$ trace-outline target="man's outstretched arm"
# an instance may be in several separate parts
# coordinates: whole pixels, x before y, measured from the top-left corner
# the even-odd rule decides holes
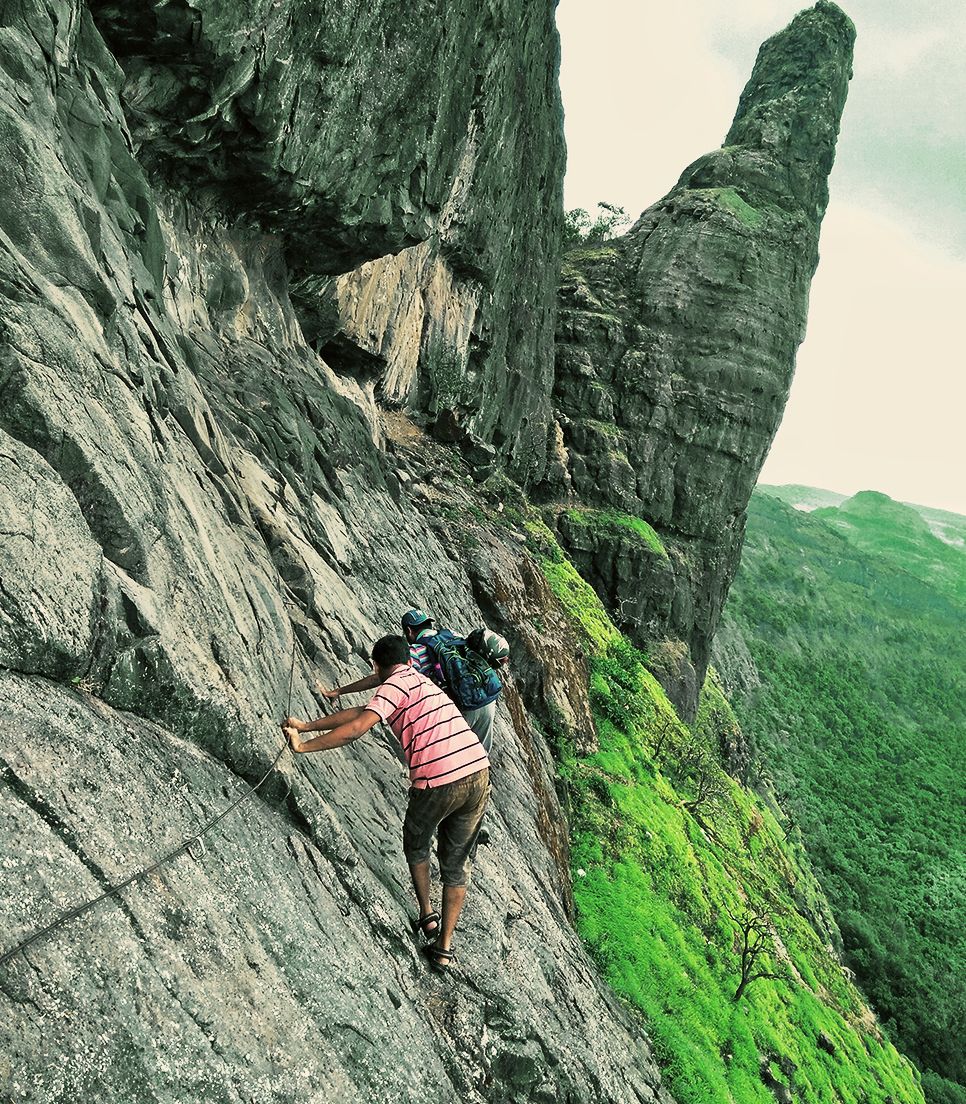
[[[352,707],[307,723],[293,717],[288,718],[282,727],[289,741],[293,751],[298,753],[328,750],[346,745],[365,734],[381,720],[380,716],[373,711],[360,707]],[[301,733],[323,731],[325,735],[312,738],[304,742],[300,740]]]
[[[320,681],[316,683],[316,688],[319,693],[330,700],[334,700],[345,694],[368,691],[378,686],[382,680],[376,672],[347,685],[329,690],[324,689]]]
[[[331,714],[327,714],[311,722],[303,721],[293,716],[288,717],[282,724],[283,728],[290,727],[301,733],[332,730],[341,725],[358,717],[363,711],[363,707],[350,707]]]

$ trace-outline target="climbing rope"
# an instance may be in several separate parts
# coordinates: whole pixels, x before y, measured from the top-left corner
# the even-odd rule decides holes
[[[58,928],[83,914],[105,899],[115,896],[128,885],[144,878],[201,842],[203,837],[245,800],[259,789],[272,772],[289,745],[287,740],[259,780],[240,795],[223,811],[204,825],[200,831],[185,840],[178,846],[147,867],[137,871],[124,880],[110,887],[94,899],[73,908],[13,947],[0,956],[0,968],[13,957]],[[287,716],[291,715],[291,703],[294,680],[297,642],[293,639],[293,649],[289,683]]]

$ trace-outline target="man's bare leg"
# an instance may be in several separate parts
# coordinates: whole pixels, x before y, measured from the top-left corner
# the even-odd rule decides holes
[[[430,864],[428,860],[422,863],[408,865],[419,907],[419,915],[421,919],[434,911],[431,904]],[[438,926],[430,928],[426,935],[438,935]]]
[[[449,950],[453,934],[463,907],[466,894],[466,886],[443,886],[441,930],[435,942],[435,946],[442,950]]]

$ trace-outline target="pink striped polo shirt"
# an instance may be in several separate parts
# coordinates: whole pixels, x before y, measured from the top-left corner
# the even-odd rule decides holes
[[[415,788],[434,788],[472,775],[489,766],[488,754],[453,702],[441,689],[411,666],[398,666],[375,691],[372,700],[364,707],[388,722],[399,741],[409,767],[411,785]]]

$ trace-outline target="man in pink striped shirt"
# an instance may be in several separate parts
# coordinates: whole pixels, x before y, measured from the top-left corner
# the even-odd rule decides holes
[[[409,799],[403,829],[403,844],[420,910],[414,928],[435,939],[423,948],[433,966],[446,967],[455,958],[450,943],[464,902],[479,831],[490,792],[488,756],[480,742],[446,693],[413,668],[408,641],[399,636],[387,636],[377,641],[372,650],[372,665],[381,682],[365,707],[351,707],[309,723],[289,716],[283,726],[294,752],[323,751],[348,744],[374,727],[380,720],[387,722],[399,741],[410,771]],[[437,848],[443,891],[441,916],[432,909],[429,858],[434,834],[438,840]],[[327,733],[302,742],[299,735],[313,732]]]

